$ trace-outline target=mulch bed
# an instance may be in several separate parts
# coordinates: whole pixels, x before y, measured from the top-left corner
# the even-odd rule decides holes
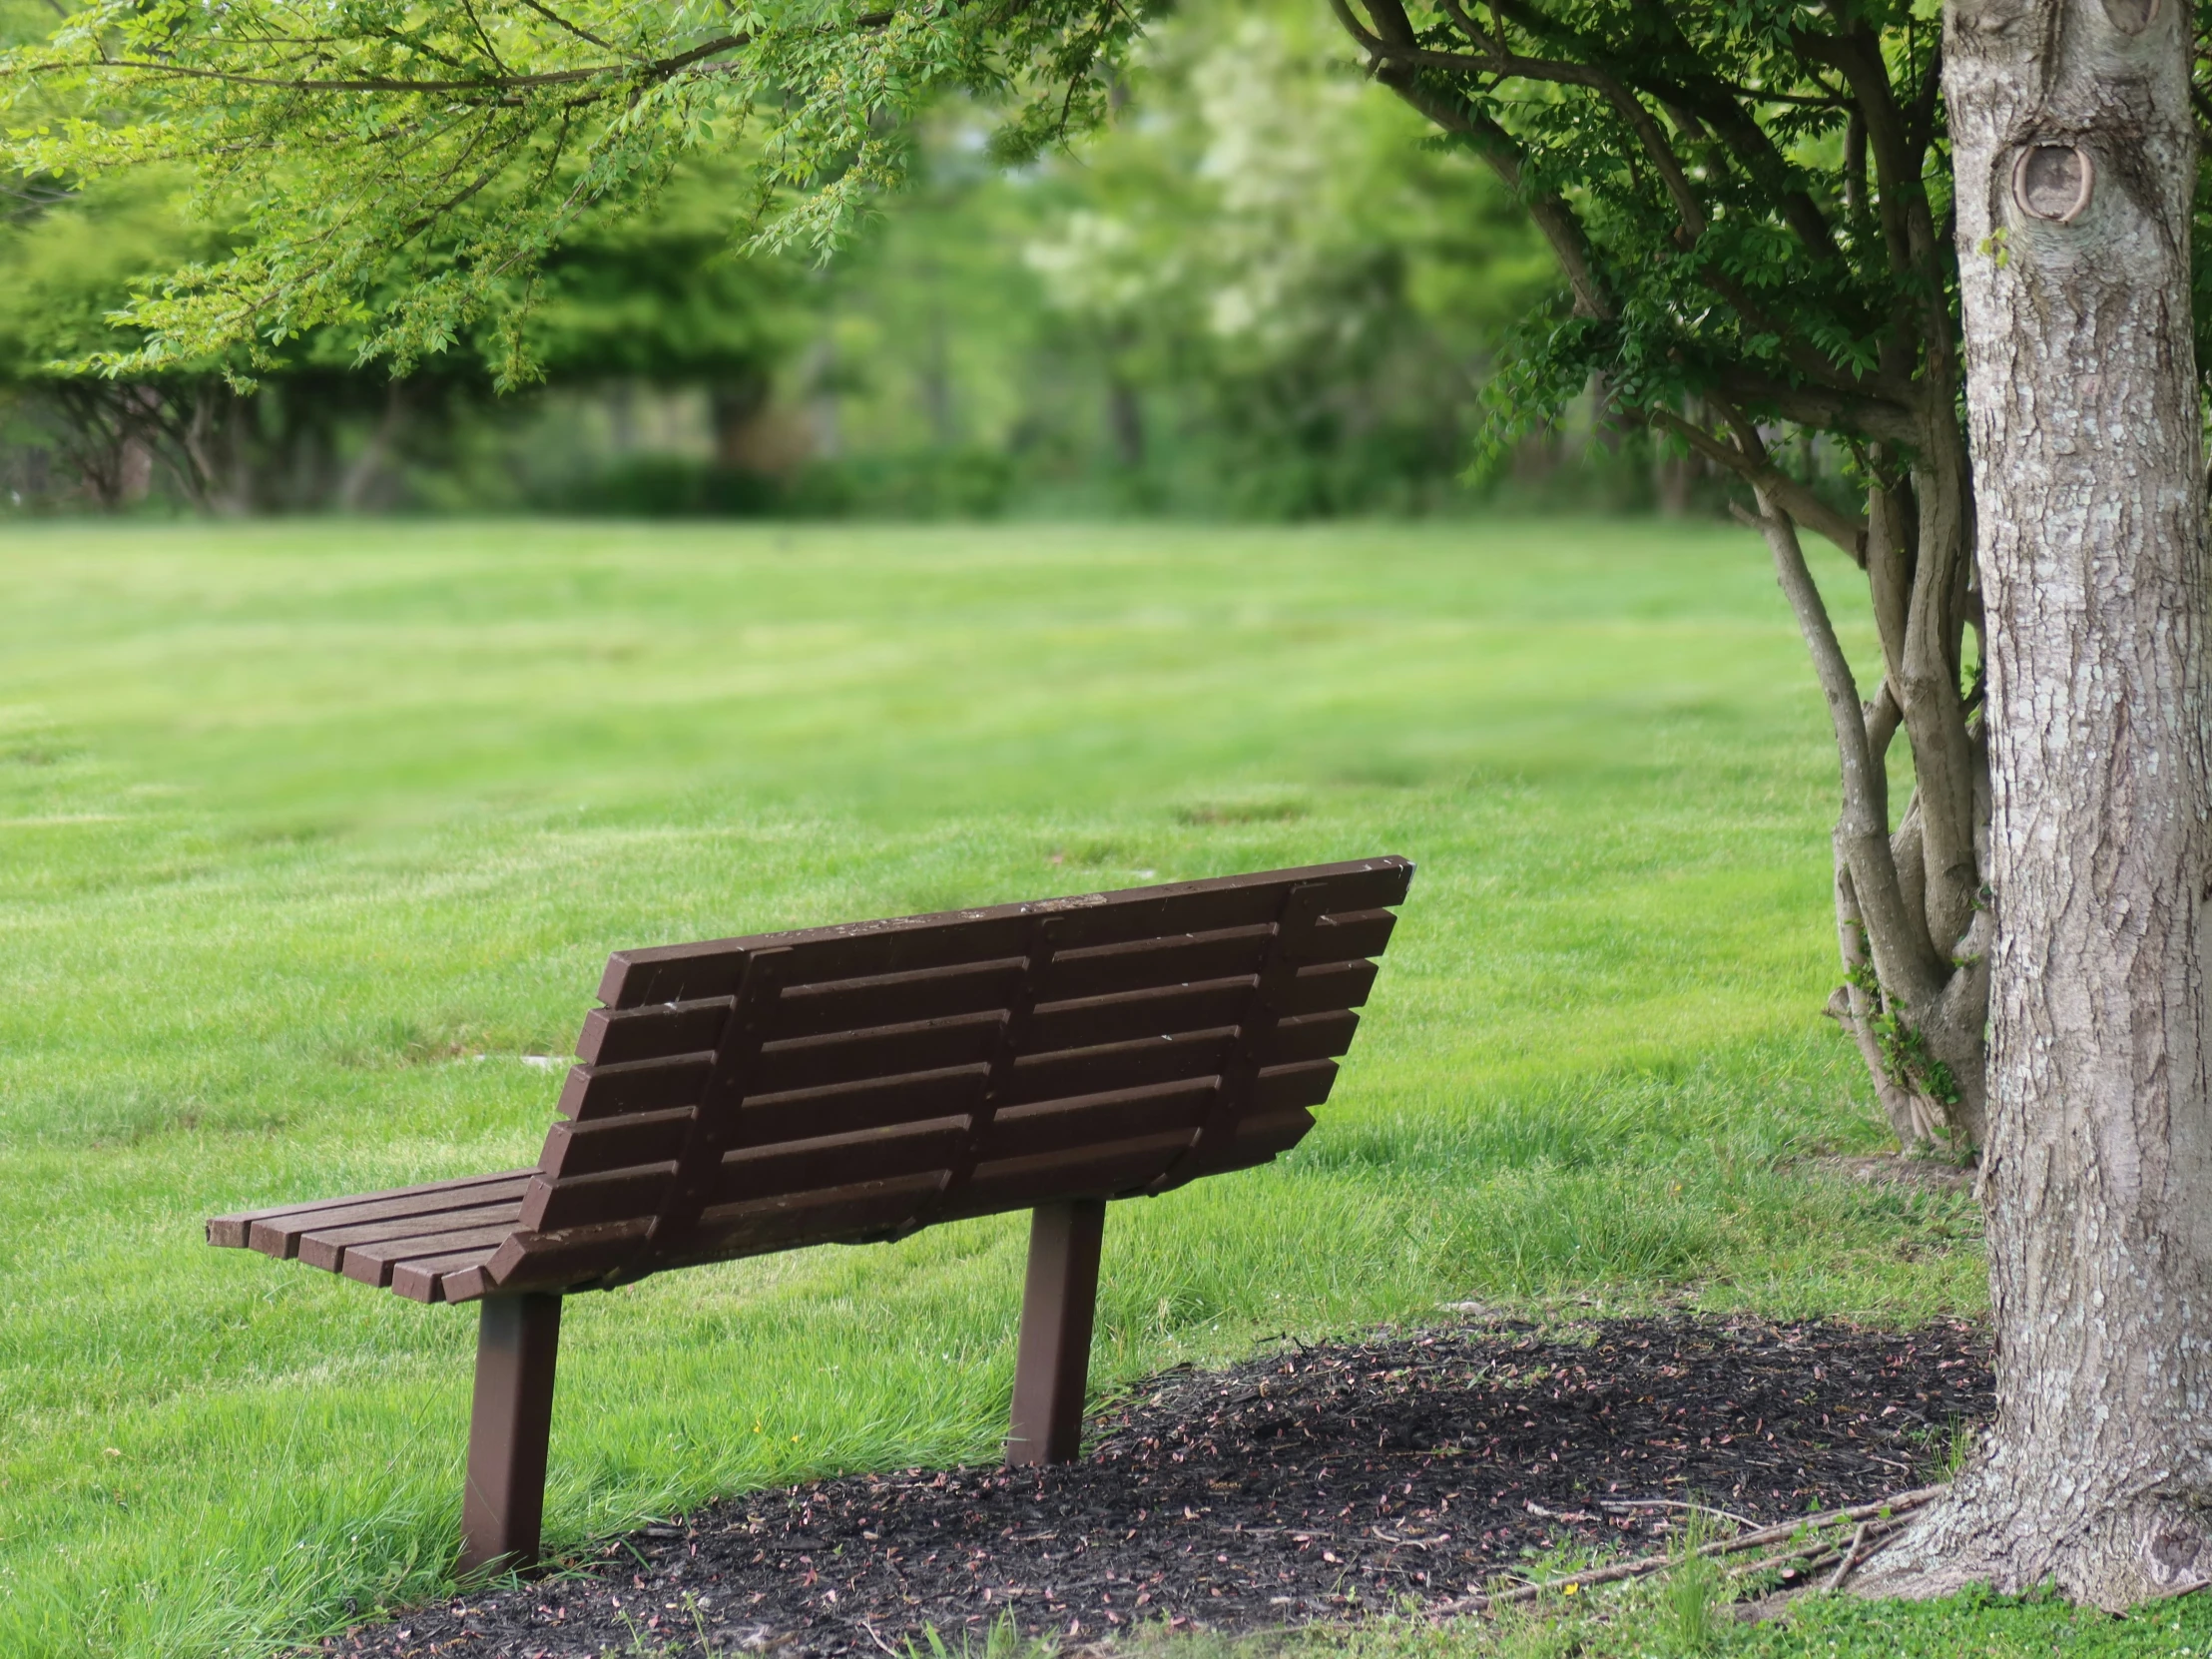
[[[1899,1335],[1850,1328],[1667,1317],[1545,1329],[1501,1323],[1279,1351],[1222,1373],[1166,1373],[1092,1423],[1096,1446],[1079,1465],[1023,1472],[984,1468],[853,1476],[744,1495],[605,1545],[584,1578],[564,1577],[430,1607],[322,1644],[338,1654],[582,1659],[586,1654],[774,1650],[797,1656],[893,1652],[931,1625],[953,1646],[1010,1613],[1023,1631],[1085,1642],[1156,1619],[1233,1631],[1270,1627],[1454,1597],[1551,1551],[1651,1553],[1696,1499],[1757,1523],[1867,1501],[1927,1482],[1943,1458],[1952,1423],[1980,1421],[1992,1408],[1987,1343],[1977,1328],[1945,1323]]]

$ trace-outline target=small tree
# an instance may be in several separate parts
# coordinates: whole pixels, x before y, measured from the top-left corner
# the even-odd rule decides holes
[[[1990,794],[1981,707],[1981,610],[1972,554],[1972,479],[1959,414],[1961,383],[1937,27],[1905,4],[1683,6],[1513,1],[1409,11],[1402,0],[1331,0],[1380,80],[1509,182],[1551,244],[1571,286],[1571,306],[1531,334],[1527,354],[1494,392],[1501,429],[1546,411],[1596,376],[1621,407],[1747,486],[1827,703],[1841,764],[1844,803],[1834,838],[1835,908],[1845,979],[1830,1007],[1857,1041],[1900,1141],[1981,1143],[1990,920],[1983,884]],[[1835,541],[1867,575],[1882,652],[1880,681],[1864,699],[1796,537],[1800,524]],[[1864,492],[1859,510],[1843,509],[1777,453],[1782,423],[1832,439]],[[1910,746],[1915,789],[1901,815],[1889,801],[1886,757],[1901,728]]]

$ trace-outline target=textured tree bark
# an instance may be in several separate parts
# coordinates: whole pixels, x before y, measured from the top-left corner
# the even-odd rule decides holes
[[[2173,0],[1951,0],[1944,40],[1982,578],[1987,609],[1992,800],[1989,862],[1996,912],[1984,1192],[1998,1348],[1998,1416],[1979,1456],[1948,1495],[1858,1581],[1863,1593],[1927,1595],[1978,1580],[2012,1591],[2051,1577],[2069,1595],[2115,1609],[2212,1580],[2212,1096],[2203,918],[2208,886],[2207,581],[2201,441],[2190,329],[2188,217],[2196,151],[2187,84],[2189,8]]]

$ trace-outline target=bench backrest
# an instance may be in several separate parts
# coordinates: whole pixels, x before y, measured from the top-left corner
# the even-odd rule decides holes
[[[926,1224],[1064,1200],[1155,1194],[1199,1176],[1266,1162],[1303,1138],[1336,1075],[1413,869],[1404,858],[1381,858],[892,920],[620,952],[611,959],[540,1161],[514,1232],[486,1268],[501,1291],[620,1283],[669,1267],[830,1242],[894,1237]]]

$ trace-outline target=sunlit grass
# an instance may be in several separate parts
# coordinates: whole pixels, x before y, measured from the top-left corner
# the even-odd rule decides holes
[[[1980,1262],[1965,1201],[1843,1184],[1805,1160],[1882,1144],[1855,1060],[1817,1011],[1834,976],[1825,855],[1834,771],[1809,675],[1754,538],[1727,530],[1595,525],[1317,530],[634,530],[536,525],[6,531],[0,553],[0,1653],[244,1654],[435,1588],[452,1561],[472,1321],[199,1242],[216,1212],[532,1161],[559,1078],[523,1058],[566,1051],[610,948],[1392,850],[1422,869],[1325,1126],[1283,1164],[1113,1212],[1095,1378],[1100,1386],[1266,1336],[1434,1317],[1438,1301],[1654,1300],[1900,1321],[1980,1306]],[[1020,1221],[947,1226],[901,1243],[701,1270],[570,1304],[547,1528],[554,1547],[727,1490],[813,1471],[991,1456],[1010,1384]]]

